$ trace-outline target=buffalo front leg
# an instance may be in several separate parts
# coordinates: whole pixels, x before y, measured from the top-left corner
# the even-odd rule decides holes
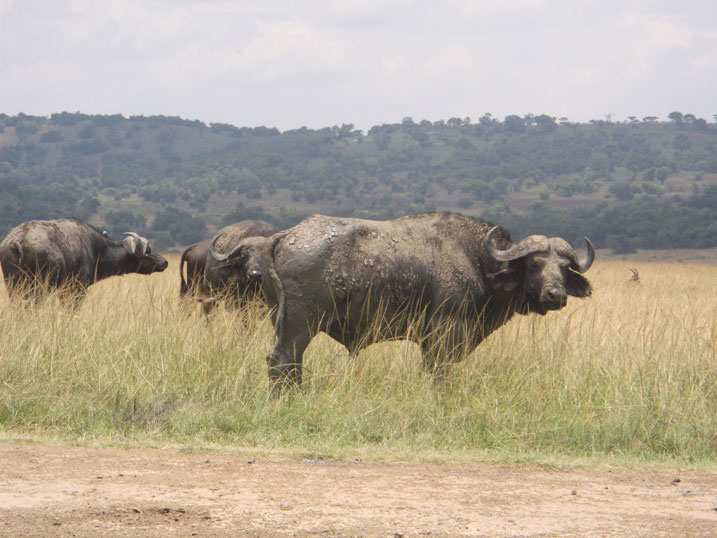
[[[8,295],[11,302],[16,303],[20,303],[23,298],[25,298],[29,288],[29,284],[22,279],[19,274],[5,274],[5,282]]]
[[[448,329],[442,330],[435,330],[424,339],[421,343],[424,368],[439,378],[444,376],[449,365],[458,362],[467,356],[471,351],[473,347],[467,336],[465,328],[459,323],[454,323]]]
[[[274,344],[269,350],[266,357],[268,368],[268,375],[274,394],[280,394],[283,388],[287,386],[300,386],[302,378],[302,363],[303,353],[312,337],[308,330],[300,330],[296,331],[284,330],[281,335],[275,334]]]

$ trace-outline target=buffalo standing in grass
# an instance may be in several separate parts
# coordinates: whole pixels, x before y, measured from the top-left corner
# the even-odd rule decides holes
[[[149,274],[163,271],[169,265],[165,258],[152,252],[148,240],[132,232],[127,232],[123,241],[116,241],[88,224],[73,217],[44,221],[36,220],[23,223],[12,229],[0,245],[0,263],[11,299],[28,298],[36,301],[52,289],[61,289],[76,302],[83,298],[89,285],[110,276],[130,273]]]
[[[231,306],[238,306],[244,299],[256,294],[260,280],[260,275],[255,268],[250,271],[247,265],[247,254],[246,247],[256,242],[262,243],[264,238],[276,233],[277,229],[264,221],[246,220],[222,228],[213,238],[206,238],[185,249],[180,259],[180,296],[184,298],[192,289],[199,295],[205,313],[209,313],[218,298],[228,299]],[[184,266],[185,262],[187,277],[185,281],[184,274]]]
[[[564,307],[569,296],[588,297],[592,286],[582,274],[590,268],[594,258],[594,248],[587,238],[587,257],[581,261],[565,239],[533,235],[513,244],[508,232],[489,223],[456,214],[441,213],[410,216],[388,221],[375,221],[314,215],[272,238],[264,251],[262,263],[265,268],[264,287],[275,325],[274,342],[267,355],[269,375],[278,391],[285,381],[300,383],[303,353],[315,333],[323,331],[346,346],[351,354],[373,342],[395,338],[410,338],[421,345],[426,368],[434,370],[472,350],[486,337],[516,314],[544,313]]]
[[[180,298],[184,298],[191,293],[197,293],[203,277],[206,258],[212,238],[207,237],[191,245],[184,250],[181,255],[179,268],[180,274]],[[186,266],[186,280],[185,277],[185,264]]]

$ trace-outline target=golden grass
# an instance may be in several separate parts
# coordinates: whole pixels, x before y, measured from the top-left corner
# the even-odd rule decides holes
[[[237,313],[219,307],[208,322],[196,306],[179,304],[178,256],[170,256],[170,268],[160,275],[115,277],[94,285],[77,311],[62,307],[54,296],[33,309],[10,306],[4,288],[0,295],[0,429],[6,437],[58,438],[66,441],[181,445],[300,454],[343,456],[348,454],[445,460],[484,459],[493,460],[662,462],[711,466],[717,461],[717,320],[717,265],[641,263],[639,285],[629,284],[629,262],[597,262],[588,274],[596,289],[591,300],[571,299],[566,309],[543,316],[517,316],[437,381],[423,370],[417,345],[404,341],[375,344],[351,359],[343,347],[321,334],[307,348],[303,387],[276,399],[269,393],[264,356],[271,342],[272,328],[266,312],[259,304]]]

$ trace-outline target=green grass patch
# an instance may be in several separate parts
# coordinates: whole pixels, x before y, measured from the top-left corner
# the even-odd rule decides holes
[[[271,321],[260,304],[238,312],[218,308],[208,321],[195,308],[180,304],[174,272],[146,277],[132,276],[110,279],[94,286],[78,310],[68,310],[52,297],[35,308],[15,308],[0,294],[0,434],[5,438],[57,439],[67,442],[198,447],[317,457],[364,457],[442,461],[621,462],[714,467],[717,462],[717,322],[713,313],[717,269],[709,266],[645,264],[640,270],[642,285],[628,285],[626,265],[620,262],[598,263],[590,273],[597,292],[591,300],[572,300],[564,310],[544,316],[516,317],[438,380],[423,370],[418,346],[405,341],[375,344],[351,359],[343,347],[322,334],[307,349],[303,386],[275,398],[269,389],[264,358],[272,337]]]

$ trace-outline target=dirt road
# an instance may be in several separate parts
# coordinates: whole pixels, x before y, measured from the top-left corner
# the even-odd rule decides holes
[[[287,459],[148,449],[81,448],[58,445],[0,442],[0,536],[105,536],[374,537],[541,536],[620,537],[628,536],[717,537],[717,471],[654,471],[604,467],[563,469],[480,464],[454,465]]]

